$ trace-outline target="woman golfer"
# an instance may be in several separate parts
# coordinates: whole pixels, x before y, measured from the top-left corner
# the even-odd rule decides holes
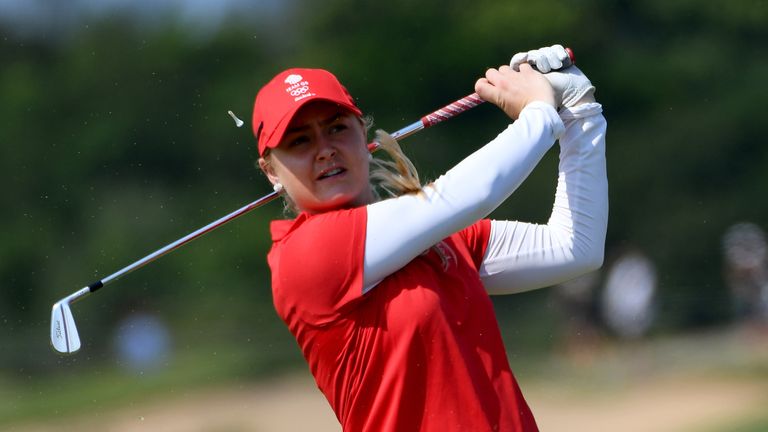
[[[314,377],[345,431],[528,431],[538,429],[510,368],[489,294],[507,294],[556,284],[601,266],[607,220],[607,186],[604,147],[606,125],[590,82],[575,66],[546,76],[530,67],[529,61],[541,71],[557,69],[567,54],[560,45],[515,55],[510,66],[490,69],[474,86],[480,97],[498,106],[514,121],[495,138],[433,182],[422,187],[413,168],[392,138],[380,132],[377,138],[393,158],[388,162],[369,159],[366,122],[349,93],[330,72],[314,69],[290,69],[279,74],[260,90],[255,100],[253,127],[258,141],[259,165],[296,215],[295,219],[272,221],[273,246],[268,255],[275,308],[296,339]],[[551,217],[546,225],[484,219],[519,186],[557,139],[560,143],[559,177]],[[379,199],[383,191],[393,196]]]

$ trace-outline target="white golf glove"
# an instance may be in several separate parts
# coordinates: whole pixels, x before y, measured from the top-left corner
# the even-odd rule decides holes
[[[510,61],[510,66],[517,71],[521,63],[528,63],[544,74],[554,88],[556,100],[558,107],[572,107],[583,98],[594,93],[595,88],[584,74],[576,66],[570,66],[558,71],[563,65],[570,61],[568,53],[562,45],[557,44],[552,46],[515,54]]]

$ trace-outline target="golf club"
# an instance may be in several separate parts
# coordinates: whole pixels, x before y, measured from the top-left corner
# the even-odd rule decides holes
[[[106,277],[90,284],[56,302],[52,308],[50,338],[52,347],[59,353],[72,354],[80,349],[81,343],[75,322],[71,310],[71,305],[113,281],[143,266],[246,213],[272,201],[279,196],[279,192],[272,192],[171,243]],[[397,140],[405,138],[427,128],[454,117],[485,102],[475,92],[467,96],[449,104],[423,117],[419,120],[391,134],[393,138]],[[569,57],[561,68],[565,68],[573,64],[573,54],[571,50],[567,49]],[[379,147],[379,143],[373,142],[368,145],[369,152],[376,151]]]

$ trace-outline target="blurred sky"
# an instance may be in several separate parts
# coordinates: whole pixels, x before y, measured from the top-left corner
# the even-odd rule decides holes
[[[167,23],[169,19],[178,20],[193,31],[203,35],[216,30],[229,18],[250,19],[256,22],[268,22],[276,16],[285,13],[295,4],[296,0],[104,0],[0,0],[0,24],[25,37],[47,37],[58,36],[88,25],[89,21],[107,18],[117,15],[131,17],[143,25],[154,25]]]

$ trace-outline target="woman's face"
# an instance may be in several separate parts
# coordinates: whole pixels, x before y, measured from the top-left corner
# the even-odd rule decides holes
[[[259,159],[259,165],[272,183],[281,183],[299,211],[305,211],[312,214],[342,208],[351,208],[373,202],[373,194],[369,184],[369,153],[367,149],[366,134],[360,119],[332,102],[319,101],[307,104],[295,114],[279,145],[271,151],[269,157]]]

